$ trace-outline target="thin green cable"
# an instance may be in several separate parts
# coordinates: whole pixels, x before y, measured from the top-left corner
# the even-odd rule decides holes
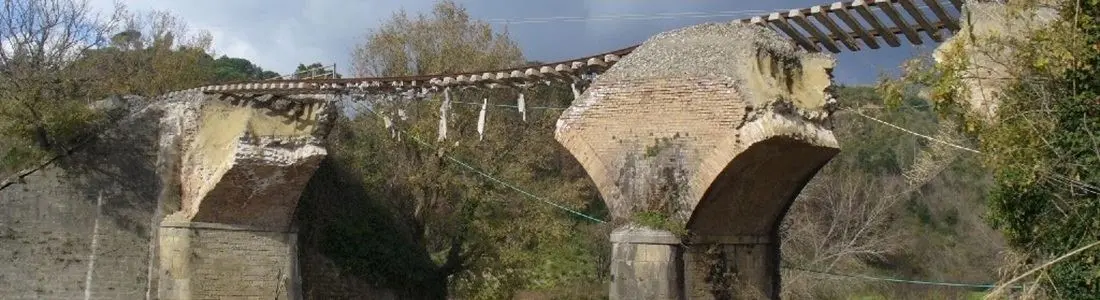
[[[951,287],[982,288],[988,289],[998,287],[994,284],[978,284],[960,283],[942,282],[904,279],[882,277],[854,274],[842,274],[830,272],[806,269],[797,267],[784,266],[783,268],[793,270],[811,273],[821,274],[833,276],[850,278],[867,280],[880,281],[926,285],[946,286]],[[1023,286],[1018,285],[1010,287],[1016,289],[1022,289]]]
[[[853,275],[806,269],[797,267],[784,266],[783,268],[805,272],[857,279],[902,283],[956,287],[979,288],[985,288],[987,289],[997,287],[993,284],[978,284],[958,283],[912,280],[870,276],[857,274]],[[460,165],[467,169],[472,171],[499,184],[518,192],[530,198],[541,201],[554,207],[595,222],[600,223],[608,222],[569,208],[535,195],[506,182],[501,180],[450,155],[444,154],[447,159]],[[417,143],[430,149],[433,148],[431,144],[423,141],[416,135],[408,134],[405,130],[400,131],[413,138]],[[381,118],[383,116],[372,109],[366,108],[368,111]],[[1022,289],[1022,286],[1014,286],[1010,288]],[[353,110],[360,111],[353,104]]]

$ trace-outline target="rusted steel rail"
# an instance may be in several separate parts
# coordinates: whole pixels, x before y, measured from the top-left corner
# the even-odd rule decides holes
[[[926,38],[934,42],[943,41],[945,34],[959,31],[958,16],[962,14],[963,0],[853,0],[741,19],[734,22],[764,26],[786,36],[803,49],[813,52],[829,51],[837,54],[843,50],[860,51],[867,47],[878,50],[882,42],[891,47],[898,47],[904,42],[919,45],[924,43]],[[248,94],[317,94],[359,92],[364,93],[390,93],[414,90],[427,91],[451,87],[472,87],[485,88],[508,87],[515,88],[546,81],[577,81],[587,74],[599,74],[612,66],[640,45],[584,57],[545,64],[504,69],[450,74],[394,77],[375,77],[332,79],[264,80],[208,85],[179,92],[190,92]],[[170,97],[179,91],[165,95]]]

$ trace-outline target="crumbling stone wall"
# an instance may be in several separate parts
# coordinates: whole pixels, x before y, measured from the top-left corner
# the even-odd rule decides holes
[[[195,92],[191,97],[202,97],[201,101],[191,101],[190,106],[180,107],[195,119],[183,120],[181,151],[183,164],[180,173],[182,208],[176,217],[200,222],[223,223],[269,227],[288,227],[302,189],[326,153],[323,142],[335,114],[330,103],[332,96],[309,96],[237,98],[232,96],[205,96]]]

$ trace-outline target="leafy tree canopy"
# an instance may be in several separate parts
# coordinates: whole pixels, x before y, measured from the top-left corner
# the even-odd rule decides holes
[[[1001,231],[1020,259],[1007,267],[1005,275],[1012,278],[1040,264],[1095,242],[1100,233],[1100,148],[1100,46],[1100,1],[1007,1],[1009,23],[1035,22],[1035,11],[1043,9],[1058,8],[1058,17],[1051,22],[1009,34],[981,36],[967,34],[943,52],[939,63],[916,61],[900,81],[887,81],[882,90],[895,97],[912,88],[927,91],[944,119],[958,120],[979,144],[984,165],[994,176],[994,188],[987,198],[990,209],[988,221]],[[1050,297],[1062,299],[1100,299],[1100,250],[1094,247],[1057,263],[1038,273],[1041,280],[1030,280],[1042,285],[1040,291]],[[991,99],[980,99],[971,95],[994,82],[1004,83]],[[997,113],[991,116],[969,109],[972,104],[995,100]],[[975,20],[989,22],[998,20]]]

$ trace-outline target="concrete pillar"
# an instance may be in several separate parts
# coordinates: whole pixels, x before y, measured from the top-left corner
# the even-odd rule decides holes
[[[680,243],[680,239],[671,232],[632,225],[627,225],[614,230],[611,235],[612,248],[610,299],[685,299],[682,292],[683,274]]]

